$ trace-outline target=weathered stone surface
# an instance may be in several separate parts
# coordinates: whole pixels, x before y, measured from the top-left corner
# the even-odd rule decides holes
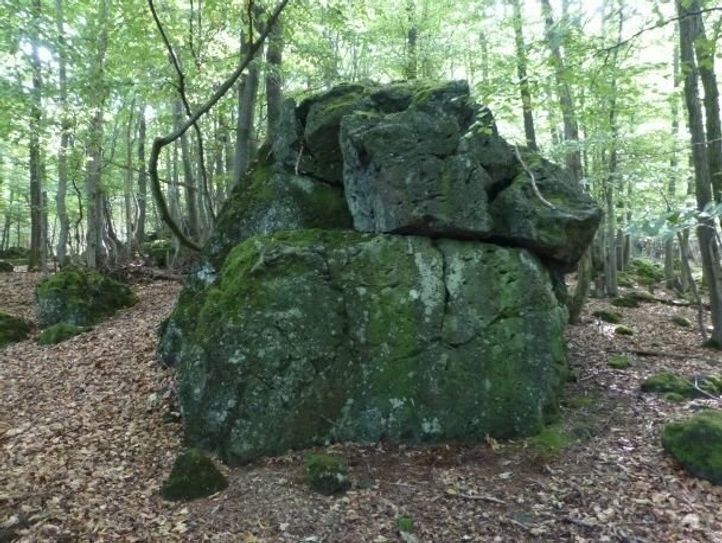
[[[259,165],[251,172],[249,181],[232,191],[219,214],[214,230],[204,249],[204,256],[214,268],[218,269],[228,253],[234,246],[252,236],[272,233],[277,231],[310,228],[337,229],[347,229],[351,227],[351,219],[340,188],[318,182],[307,176],[295,175],[272,165]]]
[[[554,294],[548,274],[538,260],[527,251],[473,242],[310,230],[255,237],[237,246],[228,256],[216,282],[180,301],[163,332],[174,336],[173,349],[178,362],[178,388],[188,443],[218,451],[226,461],[237,463],[295,448],[337,440],[374,441],[383,438],[398,440],[480,439],[487,434],[498,437],[529,435],[541,427],[546,409],[553,407],[564,361],[563,329],[566,317]]]
[[[22,319],[0,312],[0,348],[1,348],[9,344],[21,341],[27,338],[31,328],[29,323]]]
[[[40,326],[44,328],[61,322],[78,326],[85,326],[93,324],[112,314],[118,309],[133,305],[137,299],[129,287],[95,271],[76,269],[66,269],[52,275],[38,285],[36,293]]]
[[[593,237],[602,214],[594,202],[564,170],[528,152],[516,150],[499,136],[490,113],[472,102],[465,81],[440,84],[397,85],[389,90],[380,90],[373,96],[408,95],[408,100],[369,99],[360,107],[342,117],[339,143],[343,152],[345,193],[356,229],[361,231],[412,234],[497,241],[505,245],[525,247],[569,270],[574,266]],[[533,174],[542,198],[535,194],[529,173]],[[379,106],[388,102],[395,106],[383,111]]]
[[[686,470],[693,475],[707,480],[718,485],[722,485],[722,411],[714,410],[709,410],[698,413],[687,420],[668,424],[664,429],[662,435],[662,442],[665,450],[673,456],[682,466]]]

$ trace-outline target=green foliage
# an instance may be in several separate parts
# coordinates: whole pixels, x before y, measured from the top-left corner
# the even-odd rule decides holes
[[[412,519],[407,516],[400,516],[397,523],[399,531],[403,533],[412,533],[414,528],[414,524]]]
[[[613,355],[608,362],[608,366],[614,369],[626,369],[632,366],[633,363],[630,357],[626,355]]]
[[[674,457],[682,466],[686,470],[693,475],[710,481],[715,484],[722,485],[722,412],[715,410],[707,410],[696,414],[688,420],[667,424],[662,433],[662,442],[664,449]]]
[[[335,455],[320,453],[308,453],[304,459],[304,468],[305,480],[311,489],[323,494],[329,495],[344,491],[350,488],[350,481],[348,475],[348,470],[346,462],[340,457]]]
[[[38,338],[38,343],[42,345],[47,345],[56,344],[89,330],[89,328],[61,322],[44,329]]]
[[[616,327],[614,331],[616,335],[630,336],[634,335],[635,331],[631,328],[623,325],[620,325]]]
[[[14,343],[26,339],[30,332],[31,326],[25,320],[0,312],[0,348],[12,343]]]
[[[206,456],[199,450],[191,448],[180,453],[177,457],[170,475],[163,484],[160,493],[163,498],[174,501],[184,501],[193,500],[211,495],[225,489],[228,485],[227,480],[214,465],[211,459]]]
[[[631,262],[632,269],[639,283],[648,285],[658,283],[664,280],[664,270],[660,264],[648,260],[640,259],[636,259]]]
[[[593,312],[593,316],[594,316],[605,322],[613,324],[617,324],[621,322],[622,316],[619,312],[601,309]]]

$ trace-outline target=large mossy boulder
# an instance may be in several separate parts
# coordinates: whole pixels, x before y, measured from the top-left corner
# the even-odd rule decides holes
[[[112,279],[96,271],[74,268],[60,271],[50,276],[38,285],[36,293],[40,326],[44,328],[60,323],[82,326],[92,325],[113,314],[116,310],[133,305],[136,301],[136,297],[128,286]]]
[[[190,448],[183,451],[177,456],[172,470],[168,478],[163,484],[160,491],[161,496],[168,500],[175,501],[188,501],[206,497],[225,489],[228,485],[227,479],[216,467],[211,459],[198,450]]]
[[[13,272],[14,270],[14,265],[10,262],[4,260],[0,260],[0,272],[4,273]]]
[[[186,437],[189,444],[216,451],[227,461],[238,464],[260,456],[332,441],[406,440],[415,442],[446,439],[477,440],[487,435],[506,437],[532,434],[542,427],[546,410],[553,409],[563,373],[565,311],[557,301],[547,271],[529,251],[473,242],[312,230],[253,237],[231,251],[216,282],[179,302],[163,333],[174,338],[172,351],[178,364],[178,391],[183,413]]]
[[[673,456],[682,466],[686,470],[693,475],[707,480],[718,485],[722,485],[722,411],[709,410],[700,412],[687,420],[668,424],[664,429],[662,435],[662,442],[665,450]]]
[[[0,348],[10,344],[22,341],[28,337],[31,327],[29,323],[23,319],[0,312]]]

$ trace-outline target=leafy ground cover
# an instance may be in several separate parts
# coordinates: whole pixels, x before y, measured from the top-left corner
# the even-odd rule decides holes
[[[304,483],[304,452],[293,452],[233,470],[218,466],[230,482],[226,491],[189,503],[164,501],[158,493],[182,447],[172,371],[160,367],[155,361],[156,327],[170,311],[180,288],[176,283],[157,281],[133,285],[140,303],[122,311],[92,330],[53,346],[41,346],[32,338],[0,351],[0,541],[179,541],[304,542],[597,541],[722,541],[722,488],[689,476],[662,450],[660,435],[665,422],[687,417],[704,407],[722,407],[719,401],[707,397],[676,403],[658,395],[640,393],[639,384],[651,374],[667,371],[689,376],[721,373],[722,357],[719,352],[701,348],[697,330],[676,326],[671,319],[678,315],[695,322],[694,308],[656,302],[614,309],[635,331],[634,336],[616,336],[614,327],[591,314],[612,307],[602,299],[590,302],[582,325],[569,327],[570,362],[576,379],[568,384],[559,420],[536,440],[416,447],[387,444],[333,446],[323,450],[346,457],[352,489],[335,497],[312,493]],[[34,287],[41,276],[17,272],[0,277],[0,311],[34,320]],[[608,366],[615,355],[627,355],[634,363],[624,370]]]

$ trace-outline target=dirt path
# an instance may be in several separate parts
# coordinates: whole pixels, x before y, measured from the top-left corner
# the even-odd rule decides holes
[[[685,476],[662,451],[658,437],[663,422],[715,404],[711,399],[677,404],[637,392],[640,379],[662,368],[688,374],[722,373],[721,354],[698,348],[698,334],[670,323],[673,313],[695,318],[691,309],[648,303],[637,309],[621,309],[625,324],[637,330],[629,339],[613,335],[613,328],[587,316],[585,323],[569,329],[570,361],[579,378],[568,385],[562,409],[565,430],[574,442],[556,455],[525,446],[524,442],[408,448],[391,445],[335,447],[347,456],[357,488],[339,499],[310,494],[301,482],[301,453],[292,453],[226,472],[232,482],[227,492],[189,504],[164,503],[156,494],[180,447],[181,428],[174,416],[172,372],[160,368],[154,360],[155,328],[170,310],[179,289],[175,284],[159,282],[135,286],[141,301],[90,332],[53,347],[40,347],[31,340],[0,350],[0,542],[3,524],[22,525],[16,535],[23,541],[114,541],[367,542],[402,541],[396,526],[401,515],[411,517],[418,542],[497,541],[722,541],[722,488]],[[31,317],[35,274],[0,274],[0,310]],[[639,357],[628,371],[608,368],[610,354],[633,350],[663,351],[690,357]],[[592,301],[588,312],[607,305]]]

